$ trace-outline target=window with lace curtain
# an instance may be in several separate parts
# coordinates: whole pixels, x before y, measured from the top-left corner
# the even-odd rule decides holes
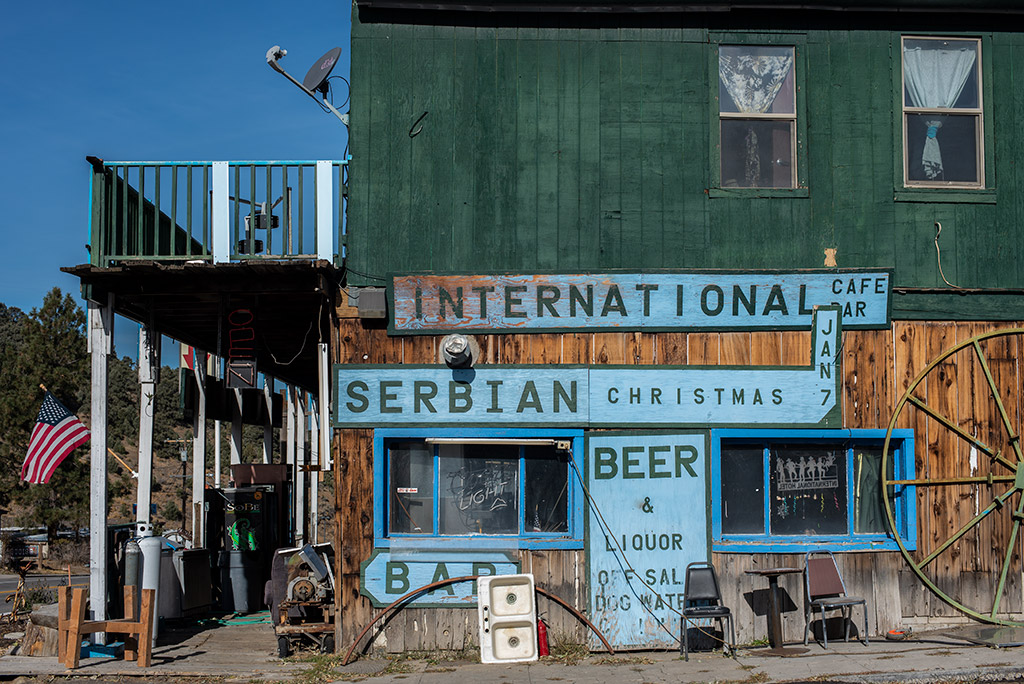
[[[903,36],[901,40],[903,87],[903,147],[904,185],[911,187],[933,187],[984,188],[983,123],[981,68],[981,40],[976,38],[928,37]]]
[[[795,188],[797,184],[797,116],[795,50],[794,46],[762,45],[720,45],[719,52],[720,188]]]

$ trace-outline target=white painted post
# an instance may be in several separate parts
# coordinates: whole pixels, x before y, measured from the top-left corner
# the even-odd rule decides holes
[[[316,225],[316,247],[318,259],[330,261],[334,261],[334,236],[335,232],[334,211],[333,163],[328,160],[317,160],[316,165],[316,200],[317,204]]]
[[[114,295],[108,295],[106,306],[90,301],[88,305],[89,349],[91,356],[91,428],[90,451],[90,594],[93,598],[90,603],[93,620],[106,620],[107,572],[107,520],[106,516],[107,498],[107,419],[108,359],[112,351]],[[104,634],[98,633],[93,637],[95,643],[103,643]]]
[[[232,427],[230,447],[230,461],[231,465],[237,465],[241,463],[242,445],[242,395],[239,389],[233,390],[234,400],[232,403]]]
[[[227,162],[212,162],[212,217],[211,221],[214,263],[230,263],[230,222],[229,199],[229,166]]]
[[[300,390],[295,393],[295,422],[297,428],[295,434],[296,450],[295,509],[296,533],[296,546],[302,546],[306,539],[306,498],[307,492],[305,467],[306,462],[305,443],[307,427],[305,406],[306,400],[306,392]]]
[[[318,361],[318,388],[319,392],[318,401],[320,432],[320,470],[330,471],[333,466],[331,447],[330,408],[329,398],[330,384],[328,344],[321,341],[318,345],[319,356]]]
[[[320,419],[316,403],[310,396],[311,409],[310,414],[310,449],[311,455],[310,462],[317,468],[310,473],[309,540],[314,544],[319,543],[318,530],[319,506],[318,486],[321,475],[320,441],[319,436],[320,431],[319,426]]]
[[[140,387],[139,450],[137,487],[136,520],[147,525],[151,522],[153,445],[154,429],[156,371],[159,366],[160,336],[147,326],[143,325],[139,330],[138,370]]]
[[[285,460],[293,482],[292,500],[289,505],[292,519],[293,542],[297,544],[298,536],[294,529],[300,525],[295,515],[296,503],[299,493],[297,482],[295,438],[296,431],[295,400],[295,387],[289,384],[286,388],[285,406],[287,414],[285,423],[286,427],[286,437]]]
[[[207,373],[207,354],[196,349],[195,358],[195,376],[198,388],[196,408],[194,414],[193,435],[192,502],[192,534],[193,546],[197,548],[205,548],[205,517],[204,513],[205,493],[205,450],[206,408],[205,381]]]
[[[214,479],[213,486],[217,489],[221,489],[221,471],[222,467],[221,448],[221,420],[214,420]],[[218,378],[222,378],[221,367],[221,360],[218,356],[213,356],[214,364],[214,372]]]
[[[267,409],[266,420],[264,426],[263,451],[263,463],[268,464],[272,462],[272,458],[273,448],[272,444],[273,430],[273,394],[272,390],[273,380],[268,376],[264,374],[264,399]]]

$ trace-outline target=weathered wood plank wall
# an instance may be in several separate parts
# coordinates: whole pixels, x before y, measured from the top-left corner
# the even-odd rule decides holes
[[[1024,218],[1019,160],[1024,154],[1019,78],[1024,55],[1024,33],[1011,31],[999,17],[954,15],[953,24],[936,15],[823,18],[807,12],[745,15],[738,10],[715,17],[679,15],[592,17],[431,15],[411,24],[402,13],[354,14],[352,32],[352,163],[348,228],[350,283],[371,285],[392,271],[478,272],[631,268],[821,268],[826,248],[835,249],[839,266],[894,267],[896,286],[944,287],[933,242],[939,221],[944,277],[962,287],[1018,287],[1024,276],[1024,242],[1014,238]],[[964,201],[922,192],[912,202],[894,196],[901,188],[898,36],[932,31],[984,35],[985,103],[993,122],[984,154],[991,163],[988,197]],[[713,145],[717,121],[715,42],[753,42],[774,38],[798,45],[797,67],[805,108],[806,197],[714,197]],[[1021,296],[946,298],[938,305],[927,296],[897,297],[895,305],[930,318],[1006,318],[1005,301],[1021,302]]]
[[[476,336],[484,363],[738,364],[799,365],[809,362],[810,336],[807,331],[720,333],[639,333],[627,332]],[[890,331],[846,331],[843,346],[843,411],[845,428],[886,428],[897,400],[927,363],[955,344],[1001,326],[987,323],[894,322]],[[335,434],[337,511],[341,533],[341,606],[346,636],[350,639],[376,612],[359,593],[359,563],[369,557],[373,547],[372,430],[336,430]],[[898,552],[841,553],[839,561],[850,592],[870,599],[869,630],[874,635],[903,625],[960,620],[959,614],[931,594],[912,573]],[[967,432],[1011,455],[1002,418],[990,397],[988,383],[972,351],[936,367],[917,394]],[[929,566],[940,586],[972,607],[990,607],[1010,534],[1009,515],[987,520]],[[375,645],[392,651],[463,647],[476,642],[476,612],[463,609],[408,609],[391,618]],[[903,413],[898,426],[915,429],[916,469],[920,477],[954,477],[1006,473],[918,410]],[[727,603],[735,607],[739,640],[746,641],[765,637],[763,580],[743,574],[749,568],[804,564],[801,555],[715,553],[713,559],[723,576]],[[340,363],[437,363],[437,336],[388,337],[383,329],[365,330],[357,320],[341,320],[334,361]],[[1001,489],[977,485],[957,488],[919,488],[917,501],[919,548],[929,551],[961,527]],[[538,583],[582,610],[587,607],[585,556],[582,551],[520,552],[523,570],[535,572]],[[1015,431],[1024,431],[1024,409],[1018,396],[1024,374],[1018,338],[1000,338],[984,345],[985,355]],[[784,625],[789,640],[803,635],[802,576],[786,576],[780,582],[791,598]],[[1002,607],[1013,613],[1024,612],[1019,539],[1011,554],[1011,568]],[[582,640],[584,632],[568,614],[544,601],[540,607],[555,631]]]

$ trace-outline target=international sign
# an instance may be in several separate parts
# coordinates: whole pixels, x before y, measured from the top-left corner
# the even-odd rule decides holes
[[[634,366],[484,365],[467,369],[452,369],[442,366],[380,365],[334,365],[334,427],[486,425],[609,427],[689,427],[769,425],[834,427],[840,424],[839,410],[841,315],[837,307],[817,308],[813,324],[809,366],[790,367],[712,366]]]
[[[686,272],[570,274],[457,275],[416,274],[395,276],[390,285],[391,333],[433,333],[455,331],[506,331],[529,332],[593,329],[648,330],[705,330],[792,329],[809,327],[815,306],[833,305],[839,308],[846,328],[888,328],[891,292],[891,272],[883,270],[831,270],[800,272]]]

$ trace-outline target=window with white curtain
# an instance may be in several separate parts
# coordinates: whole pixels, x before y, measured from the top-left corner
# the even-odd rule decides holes
[[[984,177],[981,63],[981,41],[973,38],[944,38],[903,36],[902,41],[904,185],[916,187],[942,187],[975,188],[984,187]]]
[[[719,50],[719,87],[721,188],[795,188],[797,183],[796,162],[796,99],[795,48],[791,46],[761,45],[720,45]]]

